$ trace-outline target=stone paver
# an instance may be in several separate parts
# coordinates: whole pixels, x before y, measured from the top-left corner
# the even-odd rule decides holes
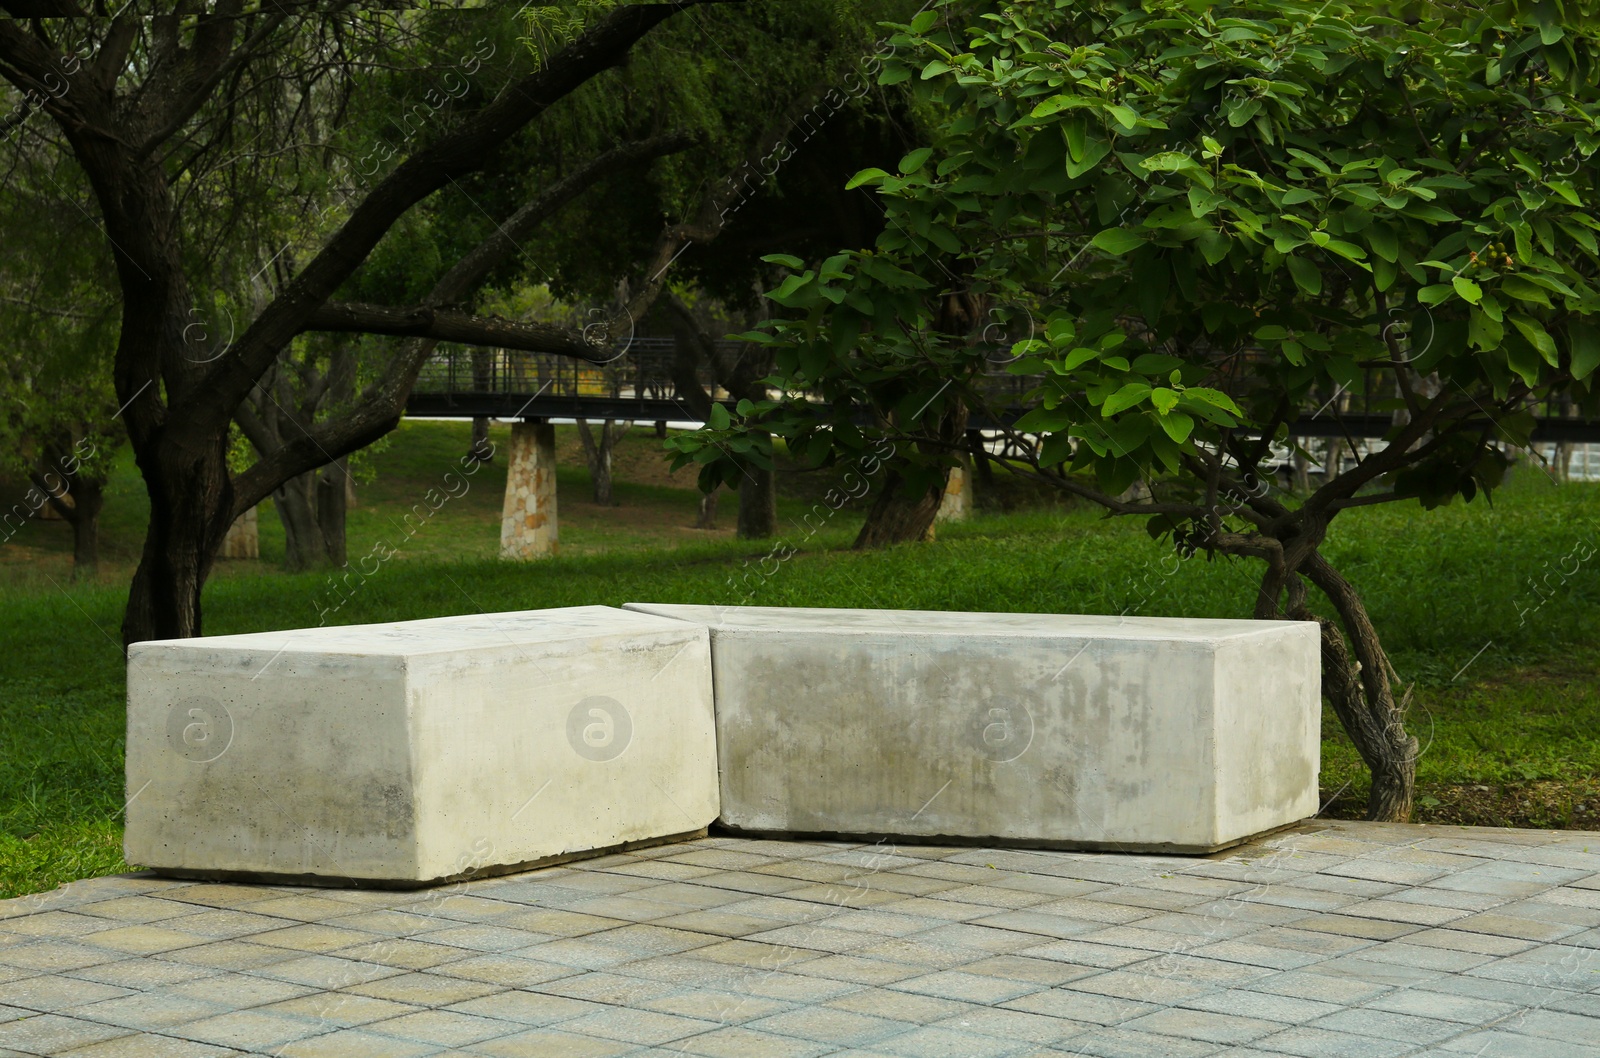
[[[90,880],[0,904],[0,1056],[362,1056],[687,1055],[708,1058],[1154,1056],[1556,1057],[1600,1055],[1600,834],[1317,822],[1208,858],[710,838],[432,890],[391,892],[199,883],[136,875]]]

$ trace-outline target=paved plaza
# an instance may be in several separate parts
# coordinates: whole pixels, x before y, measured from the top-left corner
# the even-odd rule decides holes
[[[986,1058],[1081,1054],[1107,1058],[1281,1055],[1374,1058],[1405,1055],[1591,1058],[1600,1054],[1600,833],[1317,822],[1208,858],[710,838],[516,875],[404,893],[185,882],[138,874],[78,882],[51,893],[0,903],[0,1055],[147,1056],[275,1055],[284,1057],[674,1055],[785,1058],[831,1055]]]

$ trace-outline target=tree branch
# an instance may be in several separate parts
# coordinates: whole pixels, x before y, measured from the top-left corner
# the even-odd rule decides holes
[[[314,311],[304,322],[302,330],[388,335],[554,354],[594,361],[606,359],[606,354],[589,343],[580,332],[548,324],[518,322],[496,317],[484,317],[457,310],[431,306],[426,304],[400,308],[355,302],[329,302]]]
[[[695,144],[697,138],[685,132],[676,131],[617,147],[597,156],[549,188],[497,226],[496,231],[463,256],[438,282],[424,303],[438,305],[454,304],[472,290],[495,268],[518,249],[518,241],[586,189],[616,169],[680,152]]]
[[[671,4],[621,5],[540,67],[538,71],[515,82],[456,130],[410,156],[357,203],[349,219],[239,338],[233,351],[219,361],[180,409],[175,407],[169,420],[198,441],[226,421],[286,343],[311,325],[311,318],[343,282],[350,277],[397,220],[414,205],[455,178],[480,169],[507,139],[601,71],[622,61],[633,44],[670,15],[703,0],[675,0]]]

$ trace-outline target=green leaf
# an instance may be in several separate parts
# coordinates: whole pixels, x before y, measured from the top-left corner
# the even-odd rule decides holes
[[[1102,415],[1108,418],[1141,402],[1152,392],[1152,388],[1145,382],[1129,382],[1107,399],[1102,407]]]
[[[1569,182],[1557,180],[1546,181],[1546,186],[1556,193],[1571,205],[1580,207],[1584,204]]]
[[[1149,171],[1154,172],[1173,172],[1186,169],[1201,169],[1202,167],[1189,156],[1179,151],[1166,151],[1154,154],[1141,160],[1139,165]]]
[[[900,173],[909,174],[923,167],[932,153],[932,148],[922,147],[910,152],[903,157],[898,166]]]
[[[1108,228],[1097,233],[1090,242],[1091,246],[1113,256],[1122,256],[1142,245],[1144,241],[1130,231],[1120,228]]]
[[[1243,415],[1228,395],[1220,391],[1204,387],[1192,387],[1184,391],[1184,396],[1196,399],[1229,412],[1234,415]]]
[[[1367,231],[1368,242],[1377,256],[1390,263],[1397,261],[1399,252],[1398,240],[1393,230],[1387,224],[1373,224]]]
[[[850,190],[865,184],[880,182],[891,175],[884,170],[875,167],[858,171],[847,183],[845,189]]]
[[[779,254],[762,256],[760,260],[766,263],[776,264],[794,270],[802,268],[805,263],[799,258],[791,255]]]
[[[1183,444],[1191,434],[1194,426],[1194,421],[1192,417],[1182,412],[1174,412],[1161,416],[1159,423],[1168,436],[1176,443]]]
[[[1395,265],[1379,257],[1372,262],[1374,284],[1380,292],[1388,290],[1398,275]]]
[[[1418,292],[1418,299],[1422,304],[1431,306],[1439,304],[1451,296],[1454,289],[1452,285],[1444,284],[1436,284],[1423,287]]]
[[[1179,395],[1176,391],[1163,387],[1158,387],[1151,392],[1150,397],[1151,402],[1158,412],[1164,416],[1172,412],[1179,400]]]
[[[1586,321],[1572,320],[1567,324],[1568,339],[1571,352],[1571,372],[1574,379],[1581,380],[1589,376],[1600,363],[1600,328]]]
[[[1553,366],[1558,366],[1558,358],[1554,341],[1541,323],[1535,319],[1522,314],[1512,314],[1511,321],[1546,362]]]
[[[1521,276],[1509,275],[1503,278],[1501,282],[1501,289],[1507,294],[1519,300],[1535,303],[1547,308],[1552,307],[1547,294],[1544,290]]]
[[[1313,296],[1319,295],[1322,290],[1322,279],[1320,271],[1313,262],[1301,256],[1291,256],[1284,259],[1297,286],[1306,293]]]
[[[1261,108],[1261,101],[1257,99],[1250,99],[1230,101],[1227,105],[1227,119],[1230,126],[1238,128],[1247,124],[1254,118]]]
[[[727,407],[720,403],[712,403],[706,424],[713,430],[727,430],[731,424],[731,419]]]
[[[1036,118],[1050,116],[1065,109],[1090,106],[1092,101],[1080,96],[1065,94],[1058,94],[1041,102],[1034,107],[1030,116]]]
[[[1227,257],[1230,247],[1230,240],[1224,235],[1218,232],[1208,230],[1197,237],[1196,242],[1200,249],[1202,254],[1209,265],[1215,265]]]
[[[1485,312],[1476,309],[1470,313],[1468,332],[1468,340],[1475,348],[1485,351],[1490,351],[1498,348],[1503,338],[1504,332],[1502,324],[1488,316]]]
[[[1482,289],[1477,283],[1463,277],[1457,276],[1452,279],[1452,285],[1457,294],[1464,300],[1471,304],[1475,305],[1479,303],[1482,297]]]
[[[1069,372],[1098,357],[1099,350],[1087,347],[1079,347],[1072,350],[1062,362],[1062,373]]]
[[[1125,106],[1113,104],[1105,106],[1105,112],[1111,116],[1122,127],[1130,131],[1136,127],[1138,120],[1138,116],[1136,112]]]

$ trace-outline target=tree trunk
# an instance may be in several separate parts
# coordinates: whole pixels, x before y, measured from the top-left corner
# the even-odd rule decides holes
[[[702,493],[700,497],[696,523],[694,528],[705,530],[715,529],[718,501],[721,490],[718,488],[708,493]]]
[[[967,430],[968,448],[974,473],[974,480],[985,490],[993,490],[995,483],[990,454],[986,448],[981,430]],[[974,500],[976,497],[976,490],[974,490]]]
[[[741,482],[737,491],[739,499],[737,533],[738,539],[767,539],[775,534],[777,517],[775,475],[773,471],[751,466],[747,468],[748,476]]]
[[[288,481],[273,492],[274,505],[285,533],[285,568],[293,573],[329,566],[342,567],[347,563],[346,531],[347,499],[347,458],[342,458],[317,471],[307,472]]]
[[[613,451],[615,443],[626,433],[628,426],[618,427],[615,420],[605,420],[597,436],[586,419],[576,419],[578,432],[591,478],[594,501],[597,505],[608,506],[613,505]]]
[[[45,445],[41,469],[29,475],[35,487],[47,497],[41,512],[49,511],[72,527],[74,548],[73,579],[92,577],[98,572],[98,518],[104,505],[105,472],[95,473],[79,464],[76,472],[57,475],[48,468],[67,466],[76,445],[70,436]],[[56,485],[49,484],[52,477],[56,477]]]
[[[183,450],[161,443],[160,433],[134,451],[144,475],[150,499],[150,518],[140,563],[133,578],[122,628],[124,645],[148,640],[193,637],[203,634],[201,590],[233,518],[233,493],[227,467],[227,436],[221,433],[201,450]]]
[[[92,578],[98,573],[98,519],[104,503],[103,481],[84,475],[74,480],[71,488],[72,514],[68,516],[73,532],[74,552],[73,579]]]
[[[870,508],[861,530],[852,546],[858,550],[877,548],[893,544],[931,539],[932,529],[948,483],[948,468],[938,468],[929,481],[927,474],[918,476],[928,481],[925,486],[912,485],[899,470],[891,468],[885,477],[884,484]],[[952,445],[964,436],[968,414],[965,405],[958,401],[953,403],[941,418],[938,427],[938,439]]]
[[[1303,587],[1289,607],[1290,619],[1316,621],[1320,627],[1323,691],[1372,775],[1366,818],[1374,821],[1408,822],[1413,808],[1416,762],[1420,749],[1418,741],[1405,731],[1404,720],[1410,692],[1397,702],[1391,680],[1393,670],[1364,605],[1354,588],[1317,552],[1312,551],[1300,570],[1332,603],[1339,616],[1339,623],[1315,615],[1305,606]],[[1268,583],[1277,583],[1282,574],[1268,571]],[[1268,589],[1263,589],[1263,605],[1267,604]],[[1276,608],[1275,589],[1270,604]]]
[[[284,531],[285,545],[284,568],[292,573],[315,568],[322,564],[323,547],[322,534],[317,512],[318,490],[317,486],[318,472],[313,471],[298,476],[286,482],[273,492],[273,505]]]
[[[316,519],[323,558],[334,567],[345,567],[347,562],[348,457],[343,457],[317,472],[316,501]]]
[[[659,420],[654,423],[655,436],[659,439],[666,439],[667,435],[667,421],[663,420]]]
[[[890,470],[880,491],[869,509],[866,520],[852,546],[857,550],[877,548],[904,542],[922,541],[929,538],[945,490],[947,474],[939,473],[933,483],[919,489],[910,489],[899,471]]]
[[[490,421],[488,417],[478,416],[471,420],[471,437],[467,456],[478,463],[488,463],[492,461],[493,455],[493,449],[489,439]]]

